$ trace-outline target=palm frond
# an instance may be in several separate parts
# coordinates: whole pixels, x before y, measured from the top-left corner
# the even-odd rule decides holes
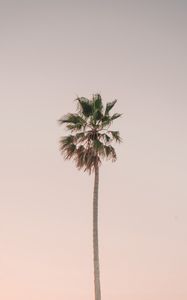
[[[66,148],[65,152],[64,150],[64,155],[65,159],[70,159],[75,155],[76,151],[76,145],[74,144],[72,144],[67,147]]]
[[[104,133],[103,133],[99,135],[100,139],[102,139],[105,144],[107,144],[111,142],[111,138],[108,134]]]
[[[109,131],[109,132],[112,136],[113,140],[115,140],[115,141],[120,143],[121,141],[122,143],[122,140],[120,136],[119,131]]]
[[[102,125],[101,124],[102,128],[109,126],[110,126],[111,122],[111,117],[108,115],[104,115],[101,121],[103,122],[101,123]]]
[[[81,130],[83,126],[83,125],[79,123],[80,124],[69,124],[65,127],[72,132],[76,132]]]
[[[93,117],[94,125],[97,121],[102,120],[103,116],[102,112],[99,110],[95,110],[93,114]]]
[[[112,159],[112,161],[116,161],[117,157],[115,150],[111,145],[107,146],[104,146],[105,151],[106,155],[107,160],[108,159]]]
[[[68,113],[70,114],[67,114],[59,119],[59,121],[58,121],[60,125],[65,123],[80,124],[85,124],[85,120],[78,114]]]
[[[69,136],[63,137],[61,138],[60,143],[60,150],[62,153],[65,159],[69,159],[73,157],[72,156],[76,153],[76,144],[73,142],[75,141],[74,136],[70,135]]]
[[[76,99],[78,102],[78,109],[80,113],[81,113],[87,118],[92,115],[93,109],[92,105],[92,101],[91,101],[88,99],[84,97],[81,97]]]
[[[85,141],[86,139],[87,141],[87,134],[84,132],[78,132],[80,133],[76,133],[75,138],[77,144]]]
[[[94,93],[92,102],[93,104],[93,109],[94,113],[96,111],[100,111],[102,113],[103,106],[102,99],[100,94],[95,94]]]
[[[109,102],[106,104],[105,115],[108,115],[110,111],[114,106],[116,104],[117,100],[113,100],[115,101]]]
[[[116,113],[112,115],[110,119],[112,120],[110,121],[112,121],[122,116],[122,114]]]
[[[92,148],[88,148],[85,152],[84,161],[85,159],[85,166],[84,171],[89,171],[90,174],[94,168],[99,161],[99,159],[98,155],[94,152]]]
[[[85,128],[86,124],[86,121],[78,114],[74,114],[70,113],[64,116],[59,119],[59,124],[61,125],[66,124],[66,128],[72,132],[76,132],[81,130],[81,129]]]
[[[76,165],[78,169],[84,169],[84,171],[89,171],[90,174],[94,168],[97,162],[98,164],[100,160],[99,158],[93,150],[93,148],[86,148],[82,145],[77,148],[76,155],[74,159],[75,159]]]
[[[100,155],[103,156],[104,150],[104,145],[99,139],[95,139],[93,142],[93,148],[95,151],[95,153]]]
[[[75,136],[73,135],[67,135],[69,136],[65,136],[60,139],[60,144],[64,147],[73,143],[74,143]]]

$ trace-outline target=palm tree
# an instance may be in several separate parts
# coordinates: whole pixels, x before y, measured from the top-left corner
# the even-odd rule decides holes
[[[118,100],[115,100],[106,104],[105,109],[100,94],[94,94],[91,100],[83,97],[76,99],[77,103],[77,113],[70,113],[60,118],[59,123],[65,125],[70,134],[61,138],[60,143],[60,149],[65,159],[72,159],[75,161],[77,169],[82,169],[90,174],[93,172],[95,175],[94,182],[93,205],[93,248],[94,270],[94,278],[95,300],[101,300],[100,275],[99,258],[98,235],[98,199],[99,177],[99,168],[103,159],[110,159],[115,162],[116,158],[116,154],[115,150],[111,144],[113,141],[118,142],[122,142],[118,131],[111,131],[109,129],[114,120],[120,117],[122,114],[115,113],[110,115],[111,108],[112,109]]]

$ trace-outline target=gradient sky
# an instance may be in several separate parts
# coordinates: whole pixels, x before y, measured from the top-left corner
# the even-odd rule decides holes
[[[64,132],[57,124],[57,119],[67,112],[74,111],[76,95],[90,97],[93,93],[100,92],[105,102],[117,98],[116,112],[124,112],[124,117],[116,122],[114,128],[120,129],[124,144],[117,148],[118,160],[115,164],[105,162],[101,168],[99,210],[101,275],[103,300],[187,300],[187,190],[186,186],[187,168],[187,116],[187,93],[186,89],[187,67],[187,0],[129,0],[75,1],[39,0],[27,1],[0,0],[0,130],[1,144],[0,167],[0,299],[5,300],[93,300],[92,233],[92,198],[93,178],[75,169],[73,162],[64,162],[58,150],[58,139]]]

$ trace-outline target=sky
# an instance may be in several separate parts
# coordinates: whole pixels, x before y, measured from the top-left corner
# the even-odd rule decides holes
[[[76,111],[74,99],[78,96],[91,97],[93,93],[101,93],[104,103],[119,99],[113,111],[123,113],[123,117],[113,124],[113,128],[121,132],[123,143],[115,148],[119,157],[116,163],[104,162],[100,172],[99,209],[99,230],[102,300],[187,300],[187,192],[186,188],[187,162],[186,156],[187,150],[187,101],[186,81],[187,75],[187,2],[183,0],[112,0],[26,1],[0,0],[0,135],[1,139],[0,172],[0,298],[4,300],[84,300],[93,299],[92,228],[92,207],[93,177],[77,170],[72,162],[64,162],[59,151],[59,138],[65,134],[64,129],[58,126],[57,121],[63,114]]]

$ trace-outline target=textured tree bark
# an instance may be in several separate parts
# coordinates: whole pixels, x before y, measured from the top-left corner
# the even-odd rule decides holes
[[[99,254],[98,235],[98,199],[99,179],[99,169],[98,164],[95,168],[94,190],[93,197],[93,248],[94,268],[94,280],[95,296],[95,300],[101,300],[101,296],[100,279],[100,275],[99,258]]]

